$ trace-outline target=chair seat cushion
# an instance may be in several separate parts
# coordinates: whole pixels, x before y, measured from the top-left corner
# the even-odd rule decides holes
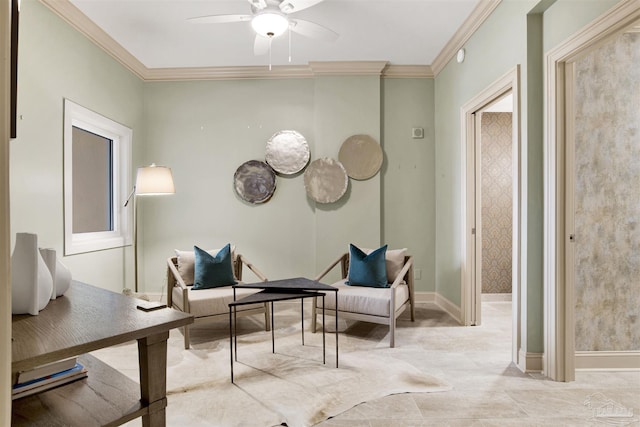
[[[384,317],[390,317],[390,306],[391,294],[394,288],[379,288],[350,286],[345,284],[346,278],[332,285],[339,289],[338,294],[339,311],[379,316]],[[402,283],[395,289],[396,295],[395,311],[403,305],[409,298],[408,286],[404,283]],[[335,292],[326,292],[325,301],[325,309],[335,309]],[[316,306],[322,309],[322,299],[318,297]]]
[[[215,288],[194,290],[189,286],[189,299],[190,313],[196,317],[202,317],[229,313],[229,308],[228,304],[233,301],[233,286],[224,286]],[[183,302],[183,290],[179,287],[174,287],[172,291],[173,305],[184,311]],[[239,299],[259,291],[259,290],[237,288],[236,291],[236,299]],[[239,306],[237,311],[240,311],[264,307],[262,303]]]

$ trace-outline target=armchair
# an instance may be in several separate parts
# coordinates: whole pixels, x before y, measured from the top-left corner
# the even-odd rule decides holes
[[[396,252],[390,256],[400,257],[398,265],[399,270],[396,275],[393,268],[387,271],[394,276],[389,278],[390,286],[385,288],[358,286],[351,286],[346,284],[349,271],[350,253],[345,253],[332,262],[315,280],[320,281],[335,267],[340,263],[342,279],[332,285],[340,290],[337,292],[339,317],[386,325],[390,327],[390,347],[395,347],[395,339],[396,319],[409,307],[412,321],[415,321],[414,308],[414,298],[413,257],[406,255],[404,250],[388,251],[387,258],[390,252]],[[335,316],[335,293],[328,293],[325,297],[325,313]],[[316,331],[318,308],[322,308],[322,302],[315,298],[312,308],[312,332]]]
[[[225,286],[207,289],[193,290],[193,273],[183,271],[182,276],[179,270],[179,264],[178,255],[167,259],[167,303],[168,307],[194,315],[194,323],[216,320],[228,320],[229,312],[229,303],[233,301],[233,286]],[[235,278],[238,282],[242,281],[243,265],[253,272],[260,281],[267,281],[266,277],[242,255],[234,252],[232,254],[232,265]],[[237,316],[243,316],[264,313],[265,330],[269,331],[271,327],[268,307],[268,303],[240,306],[237,311]],[[186,350],[190,347],[189,325],[183,326],[184,344]],[[238,299],[256,292],[256,290],[248,289],[236,289],[236,295]]]

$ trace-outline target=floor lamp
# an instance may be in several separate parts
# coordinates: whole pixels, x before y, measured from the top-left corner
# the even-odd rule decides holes
[[[133,234],[134,258],[134,282],[135,286],[134,291],[138,293],[138,239],[137,196],[164,195],[176,193],[171,170],[169,167],[153,165],[137,168],[136,182],[133,189],[124,205],[126,207],[133,198],[133,215],[134,219]],[[124,293],[129,294],[132,292],[128,289],[124,289]]]

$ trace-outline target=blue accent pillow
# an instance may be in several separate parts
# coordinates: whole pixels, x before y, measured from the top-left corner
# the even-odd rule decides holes
[[[350,243],[350,259],[347,285],[356,286],[364,286],[368,287],[385,288],[389,287],[386,268],[386,256],[387,244],[375,250],[368,255],[354,245]]]
[[[194,245],[195,264],[194,267],[194,281],[193,290],[206,289],[232,285],[237,283],[234,277],[233,273],[230,244],[227,244],[214,256]]]

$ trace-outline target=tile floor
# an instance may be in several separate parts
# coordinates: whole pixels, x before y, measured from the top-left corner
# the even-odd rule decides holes
[[[416,311],[416,322],[411,323],[405,315],[399,320],[396,339],[398,349],[418,346],[423,349],[424,358],[406,361],[450,383],[453,387],[452,391],[441,393],[395,395],[361,404],[334,418],[321,423],[321,427],[344,426],[380,427],[449,426],[594,426],[618,425],[640,426],[640,372],[577,372],[575,382],[567,383],[552,382],[539,374],[524,374],[511,363],[511,302],[482,302],[483,325],[474,327],[459,327],[451,317],[429,304],[418,304]],[[388,342],[385,336],[388,328],[361,323],[346,326],[355,339],[346,334],[341,335],[341,348],[346,352],[351,344],[379,346]],[[602,410],[603,405],[616,405],[625,411],[616,417]]]
[[[453,390],[441,393],[408,394],[394,395],[361,404],[317,426],[324,427],[339,427],[498,426],[640,426],[640,372],[577,372],[576,381],[569,383],[552,382],[539,374],[524,374],[511,363],[511,302],[482,302],[483,325],[474,327],[461,327],[448,315],[432,304],[416,304],[416,322],[411,322],[407,312],[398,320],[395,355],[429,374],[439,377],[453,386]],[[340,320],[340,352],[388,346],[388,327],[368,323]],[[192,347],[210,345],[212,340],[219,340],[222,346],[228,339],[228,330],[223,321],[192,326]],[[281,305],[276,308],[276,328],[288,328],[300,323],[299,305]],[[249,333],[262,330],[261,318],[239,318],[239,327]],[[613,418],[606,410],[617,407],[623,411]],[[334,329],[333,317],[327,319],[327,328]],[[180,331],[172,330],[172,337],[182,338]],[[310,325],[305,317],[305,329]],[[423,356],[415,358],[416,352]]]

